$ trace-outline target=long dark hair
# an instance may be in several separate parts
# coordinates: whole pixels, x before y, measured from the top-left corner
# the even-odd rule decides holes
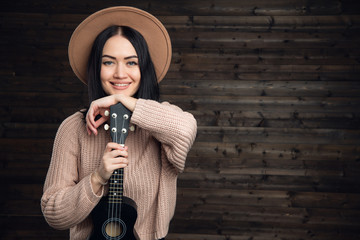
[[[123,26],[112,26],[107,28],[99,34],[95,40],[89,57],[87,75],[88,84],[89,104],[95,100],[107,96],[102,87],[100,78],[100,74],[102,59],[102,54],[104,46],[107,40],[112,37],[119,34],[128,39],[135,49],[138,56],[141,76],[140,85],[138,90],[133,97],[138,98],[149,99],[159,101],[160,95],[158,82],[154,66],[150,56],[147,44],[142,35],[137,31],[129,27]]]

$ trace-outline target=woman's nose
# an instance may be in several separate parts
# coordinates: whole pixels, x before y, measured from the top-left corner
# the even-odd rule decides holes
[[[116,68],[114,73],[114,77],[117,78],[125,78],[126,76],[126,69],[124,65],[120,63],[116,66]]]

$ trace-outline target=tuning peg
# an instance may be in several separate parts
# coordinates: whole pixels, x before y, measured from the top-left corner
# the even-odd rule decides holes
[[[105,110],[104,114],[105,116],[109,116],[110,114],[111,113],[107,110]]]
[[[107,123],[106,125],[105,123],[104,128],[106,131],[109,130],[110,127]]]
[[[115,113],[113,113],[112,116],[112,118],[115,118],[113,119],[117,118],[117,114]]]

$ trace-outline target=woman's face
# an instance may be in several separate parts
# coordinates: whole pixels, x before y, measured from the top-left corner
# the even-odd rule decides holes
[[[140,72],[138,56],[137,57],[136,51],[130,41],[123,37],[124,36],[116,35],[107,40],[104,46],[103,50],[100,75],[102,87],[107,94],[110,95],[117,94],[121,93],[128,96],[133,96],[137,91],[140,85],[141,74]]]

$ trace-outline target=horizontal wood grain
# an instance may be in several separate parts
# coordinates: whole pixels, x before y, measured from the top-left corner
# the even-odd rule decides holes
[[[0,223],[2,227],[2,238],[7,239],[40,239],[38,238],[49,240],[59,240],[68,239],[69,235],[68,231],[55,230],[48,226],[43,216],[38,214],[34,215],[9,215],[7,216],[2,214],[0,219]],[[21,228],[19,227],[19,223],[21,223]]]
[[[143,9],[158,17],[168,30],[173,47],[171,64],[167,74],[160,84],[161,101],[168,101],[193,114],[197,121],[198,129],[194,144],[188,155],[184,172],[178,176],[176,209],[166,240],[266,240],[270,239],[305,240],[356,240],[360,238],[360,107],[360,2],[351,0],[322,0],[316,1],[294,0],[253,0],[175,1],[147,0],[133,1],[123,0],[121,4]],[[69,239],[69,232],[52,229],[45,221],[40,208],[42,189],[51,157],[54,138],[58,127],[65,118],[88,105],[87,87],[73,73],[68,62],[67,49],[71,35],[76,26],[92,12],[121,3],[114,1],[78,1],[67,3],[57,0],[49,1],[45,0],[23,1],[5,1],[0,11],[1,26],[0,53],[0,143],[1,159],[0,178],[2,193],[0,204],[1,239]]]

